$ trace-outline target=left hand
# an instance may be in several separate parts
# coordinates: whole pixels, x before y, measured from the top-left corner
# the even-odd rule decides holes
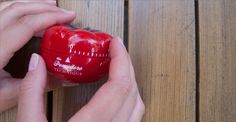
[[[0,3],[0,62],[0,112],[12,107],[17,104],[20,83],[22,79],[15,79],[11,77],[9,73],[5,72],[3,69],[14,54],[18,50],[22,47],[31,39],[34,34],[43,30],[55,24],[69,23],[76,17],[74,12],[67,11],[60,8],[56,7],[56,0],[44,1],[45,0],[38,1],[28,0],[24,0],[24,2],[16,1],[6,2]],[[38,79],[37,74],[34,74],[33,78]],[[17,70],[17,67],[14,69]],[[46,73],[46,70],[43,72]]]

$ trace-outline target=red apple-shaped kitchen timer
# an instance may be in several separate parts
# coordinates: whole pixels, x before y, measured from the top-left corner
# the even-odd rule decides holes
[[[41,45],[41,54],[46,64],[48,70],[54,77],[62,79],[68,81],[72,83],[81,83],[94,82],[100,79],[108,73],[109,69],[110,59],[108,50],[109,46],[112,36],[105,33],[91,30],[88,29],[84,30],[71,25],[67,26],[63,25],[55,25],[46,30]]]

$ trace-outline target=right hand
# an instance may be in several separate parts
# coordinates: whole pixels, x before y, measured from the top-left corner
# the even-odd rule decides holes
[[[144,113],[145,108],[142,100],[138,91],[133,68],[130,57],[127,52],[120,38],[116,38],[111,41],[110,48],[110,53],[111,61],[108,81],[100,88],[92,98],[87,105],[86,105],[73,116],[68,122],[140,122]],[[31,59],[28,73],[24,79],[21,84],[21,88],[18,109],[17,118],[17,122],[45,122],[47,121],[46,117],[44,113],[43,101],[43,93],[46,86],[46,80],[45,65],[43,59],[39,56],[34,54]]]

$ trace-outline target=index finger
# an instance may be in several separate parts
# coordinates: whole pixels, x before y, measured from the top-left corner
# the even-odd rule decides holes
[[[40,0],[42,1],[36,0],[15,0],[13,1],[6,1],[1,3],[0,6],[0,11],[6,8],[14,3],[19,2],[44,2],[54,5],[56,5],[56,0]]]
[[[95,95],[86,106],[81,109],[72,119],[71,117],[71,121],[81,120],[88,121],[94,121],[98,120],[107,121],[111,121],[112,119],[120,109],[123,105],[124,101],[126,100],[131,89],[131,85],[132,85],[131,81],[130,72],[130,65],[127,52],[125,48],[121,43],[121,39],[117,38],[116,38],[111,41],[110,47],[111,65],[110,63],[109,79],[97,92]],[[86,115],[88,115],[93,116],[91,117],[87,117],[86,119]],[[95,119],[94,116],[95,116],[97,117]],[[104,112],[104,108],[106,109]]]
[[[14,3],[10,3],[10,5],[4,5],[2,6],[7,6],[1,11],[0,12],[1,19],[0,20],[1,25],[0,27],[0,31],[5,29],[7,26],[11,25],[21,18],[27,15],[38,14],[46,12],[55,11],[59,11],[60,9],[55,6],[52,5],[45,2],[12,2]]]
[[[68,23],[72,21],[76,16],[74,12],[44,12],[44,13],[36,15],[30,15],[26,16],[13,25],[9,26],[4,31],[0,31],[0,69],[4,67],[12,56],[18,50],[30,40],[30,39],[34,34],[35,33],[45,29],[53,25],[58,24]]]

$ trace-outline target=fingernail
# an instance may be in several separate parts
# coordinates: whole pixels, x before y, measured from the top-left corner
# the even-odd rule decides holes
[[[116,38],[122,45],[123,47],[124,45],[123,40],[119,37],[116,37]]]
[[[75,12],[73,11],[68,10],[61,8],[60,9],[64,12],[70,14],[75,14]]]
[[[50,4],[56,5],[56,1],[44,1]]]
[[[32,54],[29,65],[29,69],[27,70],[31,71],[35,69],[36,69],[36,68],[38,64],[39,56],[38,55],[34,53],[35,54]]]

